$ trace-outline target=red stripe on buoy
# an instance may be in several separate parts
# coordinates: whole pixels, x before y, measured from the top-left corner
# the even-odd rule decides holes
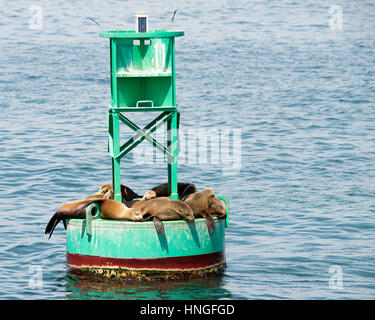
[[[110,268],[117,268],[145,270],[187,270],[205,268],[220,264],[225,262],[225,258],[224,251],[220,251],[214,253],[190,256],[155,258],[117,258],[94,256],[75,254],[67,252],[67,264],[72,267],[84,268],[85,267]]]

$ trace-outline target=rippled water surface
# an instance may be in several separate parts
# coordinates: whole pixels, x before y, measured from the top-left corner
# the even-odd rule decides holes
[[[375,84],[375,4],[370,1],[335,1],[342,11],[343,29],[329,25],[331,1],[226,1],[162,2],[153,0],[146,3],[111,1],[37,1],[43,12],[43,27],[41,31],[29,29],[29,1],[7,1],[0,9],[0,142],[0,299],[143,299],[364,299],[375,298]],[[185,30],[185,36],[176,40],[177,101],[181,112],[181,126],[185,128],[235,128],[241,130],[241,153],[234,158],[241,170],[225,172],[227,164],[179,164],[179,180],[194,182],[199,188],[210,187],[231,200],[231,222],[226,234],[227,268],[223,276],[197,280],[142,283],[128,283],[102,280],[70,272],[65,265],[65,232],[60,224],[49,241],[44,234],[44,228],[51,215],[62,203],[87,196],[111,179],[111,163],[107,148],[107,130],[106,109],[110,99],[109,55],[108,40],[99,38],[98,33],[105,30],[134,29],[134,12],[142,10],[150,12],[150,29],[170,28]],[[122,180],[140,193],[166,179],[165,164],[141,164],[131,158],[122,162]],[[29,283],[32,272],[31,265],[42,269],[42,288],[33,288]],[[328,273],[331,266],[342,269],[342,288],[329,286],[329,280],[338,273]],[[170,21],[174,8],[178,10],[173,26]],[[97,25],[87,18],[94,17],[101,25]]]

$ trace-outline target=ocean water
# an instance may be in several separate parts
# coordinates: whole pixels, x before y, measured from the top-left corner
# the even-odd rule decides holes
[[[0,299],[375,299],[375,293],[375,3],[368,1],[242,1],[138,1],[59,1],[5,1],[0,8],[0,201]],[[109,51],[108,40],[99,38],[99,31],[133,29],[135,11],[147,11],[150,15],[150,29],[181,29],[186,35],[176,40],[176,71],[177,101],[181,115],[181,126],[187,130],[232,128],[240,132],[240,150],[233,148],[232,160],[237,170],[227,170],[231,163],[179,163],[179,180],[195,182],[199,189],[210,187],[231,201],[231,221],[226,233],[227,268],[222,276],[187,281],[127,282],[103,280],[70,272],[65,264],[65,231],[60,224],[49,241],[44,234],[45,224],[61,204],[89,195],[111,179],[111,163],[107,148],[106,108],[110,100]],[[140,163],[135,156],[122,161],[122,182],[141,193],[166,179],[166,166],[162,163]],[[43,27],[35,31],[35,10],[42,9]],[[43,282],[33,285],[36,273]],[[173,24],[171,18],[174,9],[178,10]]]

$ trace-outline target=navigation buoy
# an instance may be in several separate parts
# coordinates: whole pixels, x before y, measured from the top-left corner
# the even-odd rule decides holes
[[[110,45],[111,95],[111,103],[108,109],[109,141],[109,152],[112,159],[112,184],[114,192],[114,200],[122,202],[120,175],[120,160],[144,140],[148,141],[168,158],[168,193],[172,200],[178,200],[177,177],[178,138],[179,116],[176,103],[175,84],[175,38],[184,35],[184,31],[148,30],[148,14],[136,14],[136,31],[115,31],[101,32],[100,37],[109,38]],[[93,203],[86,207],[86,219],[67,219],[67,265],[72,268],[90,272],[111,278],[140,279],[154,280],[159,279],[192,278],[222,272],[225,267],[225,229],[228,225],[229,213],[229,201],[219,196],[226,203],[226,216],[223,220],[214,216],[214,229],[209,232],[206,220],[201,218],[190,221],[179,220],[173,221],[163,221],[165,232],[161,234],[156,231],[153,221],[145,222],[121,221],[101,219],[100,205]],[[143,129],[124,116],[129,113],[139,114],[143,112],[159,112],[160,114]],[[165,123],[168,128],[167,148],[157,141],[150,135]],[[121,145],[119,130],[120,122],[135,131],[135,135]]]

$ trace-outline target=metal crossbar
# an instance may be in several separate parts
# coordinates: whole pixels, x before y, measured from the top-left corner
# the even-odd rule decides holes
[[[155,146],[159,150],[168,156],[169,160],[172,162],[176,159],[171,152],[161,144],[149,135],[157,130],[160,126],[169,121],[172,117],[173,113],[164,112],[146,126],[142,129],[130,120],[124,116],[120,113],[118,113],[119,119],[130,128],[136,132],[136,134],[120,147],[120,153],[114,157],[119,160],[127,154],[132,150],[145,139]]]

